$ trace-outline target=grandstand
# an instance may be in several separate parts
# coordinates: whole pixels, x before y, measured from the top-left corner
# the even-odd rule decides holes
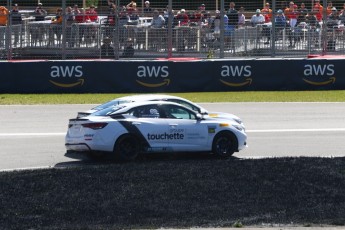
[[[74,1],[40,0],[8,1],[1,0],[0,4],[11,10],[15,4],[19,4],[19,11],[22,19],[21,23],[15,23],[10,14],[0,16],[7,18],[7,24],[0,27],[0,39],[4,42],[0,43],[0,58],[4,60],[21,59],[78,59],[82,58],[93,59],[104,58],[109,59],[126,59],[130,58],[141,59],[176,57],[217,58],[274,57],[303,57],[316,54],[344,54],[345,46],[344,31],[345,13],[342,19],[343,2],[339,1],[331,1],[336,10],[336,18],[332,19],[327,15],[315,25],[309,20],[301,21],[292,28],[288,18],[283,28],[277,29],[276,25],[270,21],[254,25],[251,21],[251,17],[255,14],[256,9],[262,9],[266,3],[271,1],[235,1],[237,11],[243,6],[245,19],[244,23],[240,25],[230,25],[228,18],[222,27],[220,16],[216,14],[216,8],[220,9],[221,0],[189,1],[172,1],[173,14],[168,13],[166,3],[158,0],[150,0],[152,11],[144,13],[144,0],[136,1],[136,7],[129,6],[130,1],[115,0],[117,7],[112,9],[109,4],[112,0],[106,1],[78,0]],[[305,1],[299,0],[294,2],[296,6],[296,15],[300,15],[299,7],[304,1],[309,15],[314,1]],[[42,7],[47,11],[42,20],[37,20],[35,11],[38,3],[42,3]],[[279,9],[285,9],[291,2],[278,0],[273,2],[276,7],[275,12]],[[165,23],[158,27],[152,26],[152,21],[161,20],[152,13],[156,9],[163,19]],[[89,14],[91,4],[96,6],[97,20],[89,20],[95,16]],[[188,20],[184,25],[181,16],[183,10]],[[109,41],[109,46],[104,54],[104,41]],[[73,5],[78,5],[80,9],[78,13],[74,13]],[[64,8],[61,15],[57,15],[57,10],[60,6]],[[230,1],[225,1],[224,10],[228,10]],[[133,55],[128,55],[127,49],[133,49]],[[206,5],[204,10],[200,10],[201,3]],[[324,5],[328,5],[329,1],[320,1]],[[83,6],[86,12],[81,12]]]

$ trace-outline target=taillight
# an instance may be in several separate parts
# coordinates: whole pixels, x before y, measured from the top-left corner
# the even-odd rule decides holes
[[[95,130],[105,128],[103,127],[107,126],[108,123],[103,123],[99,122],[101,123],[90,123],[82,124],[83,127],[93,129]]]

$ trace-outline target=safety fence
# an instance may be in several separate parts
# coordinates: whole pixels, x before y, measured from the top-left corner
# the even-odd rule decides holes
[[[204,4],[199,4],[196,10],[181,9],[173,10],[171,4],[167,6],[160,3],[146,12],[146,1],[141,3],[141,7],[136,8],[137,4],[133,1],[129,2],[114,1],[108,0],[105,7],[98,13],[92,4],[81,10],[76,4],[67,5],[65,1],[57,2],[56,12],[52,14],[47,13],[39,14],[38,9],[44,7],[40,4],[31,10],[18,10],[19,16],[15,14],[16,4],[11,3],[11,9],[6,13],[0,11],[0,25],[2,16],[6,18],[7,24],[0,26],[0,58],[4,60],[21,59],[65,59],[96,58],[116,59],[133,58],[137,59],[183,57],[211,58],[252,57],[304,57],[310,54],[344,54],[345,48],[344,28],[345,16],[342,11],[333,6],[328,13],[326,6],[322,12],[323,18],[318,20],[314,5],[310,5],[310,10],[303,11],[299,5],[293,3],[292,12],[288,11],[290,5],[283,6],[281,1],[272,1],[272,5],[267,7],[272,11],[265,12],[267,1],[263,2],[262,9],[246,11],[240,6],[232,13],[228,5],[221,1],[217,8],[207,11]],[[284,15],[284,22],[279,18]],[[323,5],[330,3],[324,0]]]

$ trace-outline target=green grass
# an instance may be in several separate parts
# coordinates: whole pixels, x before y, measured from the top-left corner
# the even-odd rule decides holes
[[[169,94],[186,98],[195,102],[345,102],[345,90],[338,90],[336,91],[273,91],[265,92],[261,91],[237,92],[208,92],[202,93],[198,92],[194,93],[169,93]],[[3,105],[26,104],[99,104],[112,99],[131,94],[0,94],[0,104]]]

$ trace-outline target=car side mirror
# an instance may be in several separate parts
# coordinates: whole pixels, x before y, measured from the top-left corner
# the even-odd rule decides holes
[[[196,114],[196,119],[198,120],[202,120],[203,119],[203,115],[199,113]]]

